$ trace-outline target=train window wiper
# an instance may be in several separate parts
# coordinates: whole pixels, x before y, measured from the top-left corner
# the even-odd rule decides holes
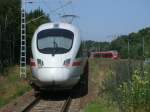
[[[58,44],[54,41],[56,40],[53,41],[54,48],[52,54],[52,56],[55,56],[56,50],[58,48]]]

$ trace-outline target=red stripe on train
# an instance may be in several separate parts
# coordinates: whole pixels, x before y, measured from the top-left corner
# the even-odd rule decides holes
[[[36,63],[34,59],[30,59],[30,65],[31,67],[35,67],[36,65]]]
[[[81,65],[81,61],[77,61],[73,62],[72,66],[80,66]]]

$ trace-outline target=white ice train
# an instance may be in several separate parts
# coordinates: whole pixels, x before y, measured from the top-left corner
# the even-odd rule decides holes
[[[78,29],[71,24],[67,23],[47,23],[40,26],[39,27],[35,32],[32,41],[32,53],[33,57],[31,60],[31,66],[33,77],[32,81],[32,85],[37,88],[40,89],[67,89],[71,88],[77,84],[80,80],[83,73],[84,73],[84,69],[87,62],[87,57],[82,55],[82,48],[80,34]]]

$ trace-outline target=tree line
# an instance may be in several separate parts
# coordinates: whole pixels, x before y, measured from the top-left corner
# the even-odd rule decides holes
[[[3,72],[5,68],[6,68],[11,65],[18,64],[19,64],[20,54],[20,37],[21,19],[20,8],[21,10],[21,0],[1,0],[0,3],[0,72]],[[26,13],[27,21],[31,21],[28,25],[27,23],[27,58],[29,61],[30,53],[31,39],[33,34],[35,30],[39,25],[50,21],[50,18],[39,8],[30,12]],[[43,15],[45,15],[35,21],[32,21],[31,20],[40,16]]]
[[[134,59],[141,59],[150,58],[150,27],[148,27],[140,30],[136,33],[133,32],[127,35],[123,35],[119,36],[115,39],[110,42],[100,42],[89,40],[83,42],[85,48],[90,50],[91,51],[103,51],[116,50],[120,53],[121,57],[121,58],[125,59],[129,58]]]

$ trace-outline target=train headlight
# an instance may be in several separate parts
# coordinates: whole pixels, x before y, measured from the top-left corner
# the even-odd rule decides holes
[[[65,66],[69,66],[71,61],[71,59],[66,59],[63,64]]]
[[[43,67],[44,64],[42,60],[41,59],[37,59],[38,67],[41,67],[39,68]]]

